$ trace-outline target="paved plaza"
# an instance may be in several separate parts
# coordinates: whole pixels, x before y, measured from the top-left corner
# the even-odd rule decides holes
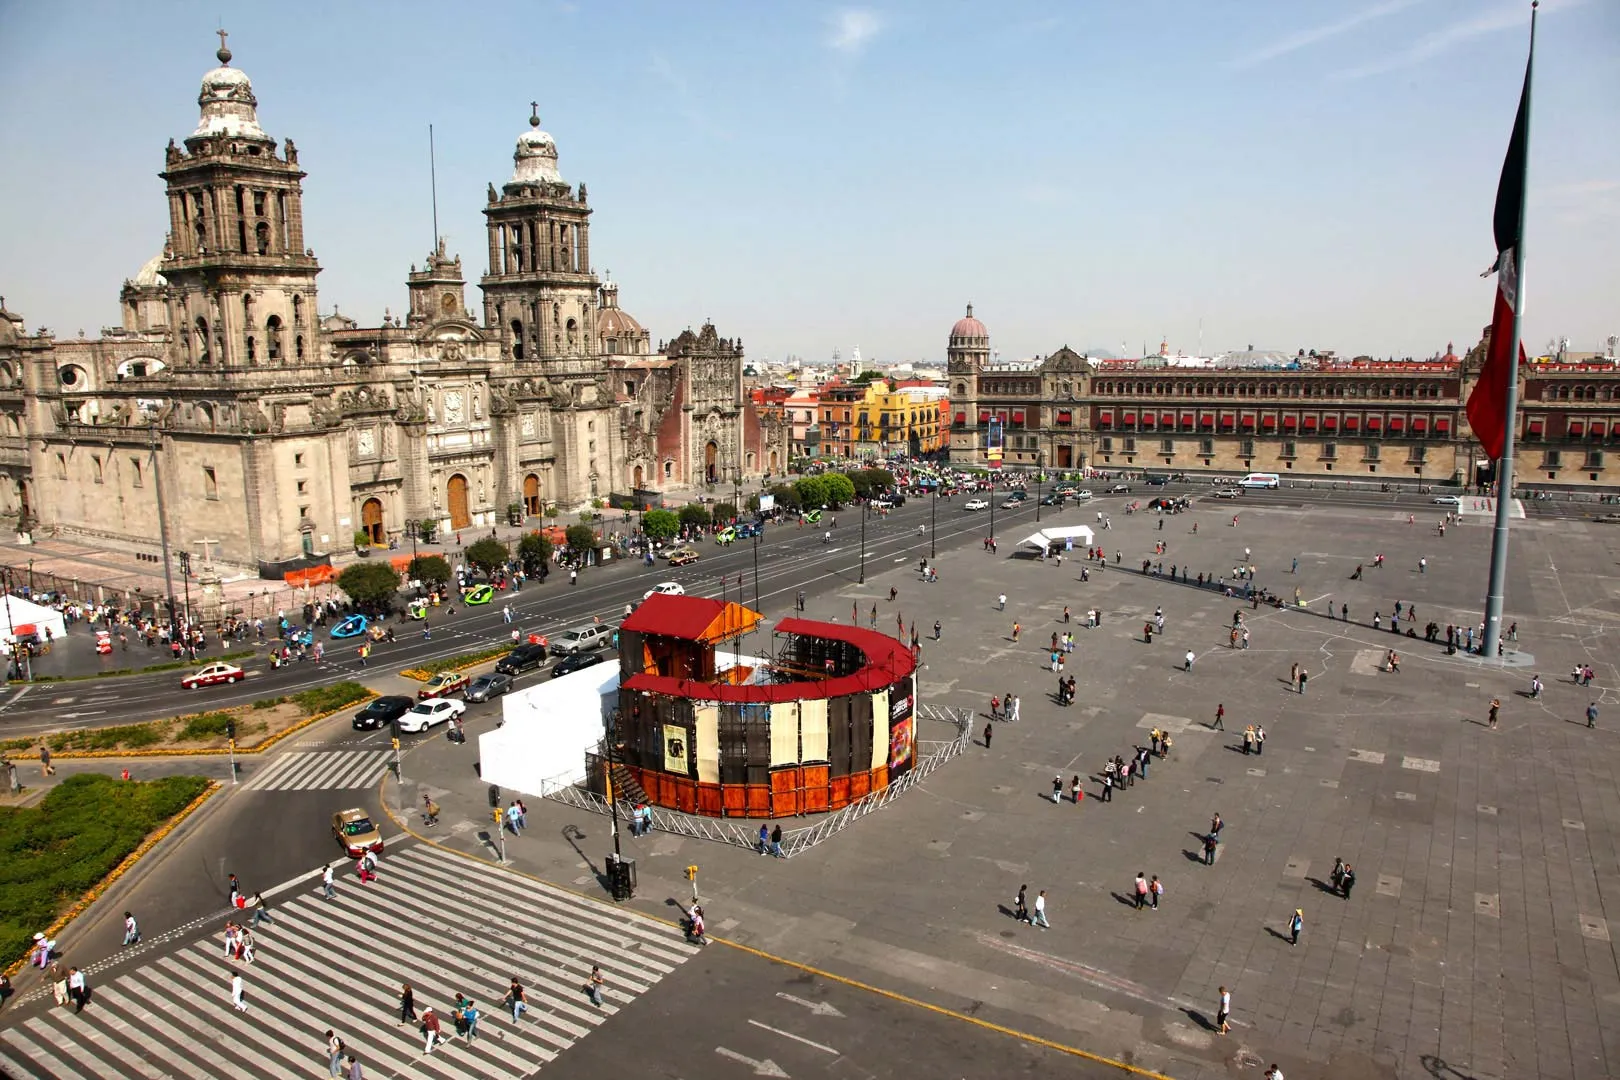
[[[1003,527],[1000,556],[973,548],[940,554],[940,584],[923,585],[911,560],[812,598],[808,615],[845,620],[878,604],[880,628],[915,620],[924,636],[925,699],[984,711],[992,694],[1020,694],[1021,717],[892,807],[789,863],[667,835],[625,839],[650,910],[685,889],[680,869],[696,861],[717,935],[978,1018],[1184,1078],[1279,1062],[1291,1077],[1600,1078],[1620,1069],[1620,972],[1614,952],[1620,742],[1613,625],[1620,620],[1620,528],[1571,522],[1516,521],[1508,612],[1519,623],[1518,666],[1488,666],[1420,640],[1424,625],[1476,621],[1487,563],[1490,518],[1475,515],[1437,535],[1443,510],[1374,509],[1276,500],[1233,508],[1212,501],[1166,519],[1110,509],[1109,568],[1011,557],[1006,537],[1031,531],[1025,515]],[[543,825],[509,847],[517,863],[588,890],[609,833],[603,819],[548,803],[530,815]],[[1170,565],[1228,579],[1248,547],[1259,585],[1307,600],[1306,610],[1258,608],[1167,578]],[[1102,803],[1097,776],[1106,757],[1145,743],[1153,726],[1171,732],[1175,749],[1145,780]],[[1072,611],[1079,700],[1060,708],[1046,653],[1066,603]],[[411,771],[473,821],[482,789],[425,758]],[[1021,884],[1048,891],[1049,931],[1014,922],[1011,900]],[[1137,912],[1130,894],[1138,870],[1166,883],[1162,910]],[[1374,612],[1385,626],[1396,602],[1417,607],[1418,640],[1371,629]],[[1217,811],[1225,820],[1220,860],[1202,866],[1199,838]],[[1332,895],[1327,885],[1336,856],[1357,868],[1352,899]],[[1212,1031],[1219,986],[1233,992],[1234,1031],[1223,1038]],[[1267,729],[1263,755],[1244,756],[1239,733],[1251,723]],[[1142,576],[1139,563],[1163,540],[1165,577]],[[1231,617],[1242,608],[1251,647],[1229,647]],[[1567,674],[1577,661],[1595,667],[1593,687],[1574,687]],[[1142,626],[1162,606],[1166,630],[1147,645]],[[1305,920],[1299,946],[1288,944],[1287,921],[1297,907]],[[1498,730],[1484,725],[1491,696],[1504,702]],[[1289,685],[1295,662],[1311,675],[1303,696]],[[1522,695],[1537,671],[1548,685],[1539,701]],[[1081,805],[1066,798],[1073,775],[1085,777]],[[1402,655],[1398,673],[1381,670],[1389,647]],[[1064,777],[1065,801],[1050,802],[1052,776]],[[1595,731],[1584,725],[1589,700],[1602,714]],[[1103,611],[1101,628],[1083,628],[1090,607]],[[1225,733],[1209,728],[1223,704]],[[927,641],[937,617],[944,639]]]

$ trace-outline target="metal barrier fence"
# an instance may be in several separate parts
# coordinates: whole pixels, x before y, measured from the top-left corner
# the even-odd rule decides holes
[[[946,706],[918,705],[917,719],[948,723],[956,728],[956,736],[946,741],[919,741],[919,755],[916,765],[898,780],[811,825],[783,833],[782,856],[790,858],[824,841],[866,815],[881,810],[927,778],[943,764],[962,753],[972,740],[973,710]],[[739,824],[737,819],[720,819],[679,814],[651,807],[654,830],[756,851],[758,843],[758,826]],[[579,783],[543,781],[536,795],[605,816],[613,812],[607,800]],[[620,817],[628,823],[631,806],[626,802],[620,802]]]

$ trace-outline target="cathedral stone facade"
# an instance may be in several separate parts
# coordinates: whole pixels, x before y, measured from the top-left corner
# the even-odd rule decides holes
[[[534,114],[517,142],[511,180],[486,192],[488,271],[480,278],[481,311],[469,307],[461,260],[439,246],[406,276],[407,312],[368,329],[339,313],[317,315],[318,262],[304,239],[301,170],[293,140],[278,142],[260,129],[252,84],[221,46],[218,66],[202,78],[199,126],[179,145],[169,142],[163,173],[171,218],[165,249],[121,289],[122,325],[95,339],[59,340],[44,328],[31,335],[0,300],[0,509],[21,531],[73,535],[154,551],[164,531],[173,545],[274,574],[366,540],[380,545],[423,522],[451,532],[539,514],[548,506],[573,509],[718,479],[691,462],[724,460],[752,479],[786,460],[786,431],[757,417],[741,392],[742,346],[705,332],[678,337],[668,358],[648,352],[649,333],[618,306],[618,289],[592,270],[587,188],[561,179],[556,145]]]

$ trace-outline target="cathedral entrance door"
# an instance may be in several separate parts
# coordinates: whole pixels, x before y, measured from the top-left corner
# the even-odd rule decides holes
[[[447,500],[452,529],[458,530],[468,528],[471,524],[468,502],[468,482],[465,476],[459,473],[450,477],[447,486]]]
[[[711,441],[706,444],[705,451],[705,480],[709,483],[717,482],[717,467],[718,447],[716,442]]]
[[[386,538],[383,520],[384,514],[382,502],[376,498],[369,498],[363,504],[361,510],[361,518],[362,528],[367,534],[371,543],[376,546],[386,543]]]
[[[641,490],[644,485],[644,476],[643,467],[635,466],[633,473],[633,479],[632,490],[633,492]]]
[[[523,487],[525,511],[528,516],[538,516],[542,514],[543,504],[540,493],[540,480],[536,474],[528,474],[525,478]]]
[[[1057,448],[1057,467],[1061,469],[1068,469],[1073,467],[1073,460],[1072,445],[1068,444],[1060,444]]]

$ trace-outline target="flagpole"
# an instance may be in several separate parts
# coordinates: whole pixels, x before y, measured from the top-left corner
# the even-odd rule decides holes
[[[1518,228],[1508,259],[1510,267],[1499,267],[1499,272],[1511,272],[1514,276],[1512,332],[1508,352],[1511,374],[1506,380],[1504,411],[1505,420],[1503,444],[1497,470],[1497,485],[1482,655],[1488,660],[1495,660],[1501,650],[1510,522],[1513,502],[1514,452],[1522,323],[1525,291],[1524,274],[1525,205],[1527,201],[1529,125],[1536,17],[1539,3],[1533,1],[1530,40],[1530,52],[1523,91],[1523,108],[1525,119],[1523,166],[1519,191]]]

